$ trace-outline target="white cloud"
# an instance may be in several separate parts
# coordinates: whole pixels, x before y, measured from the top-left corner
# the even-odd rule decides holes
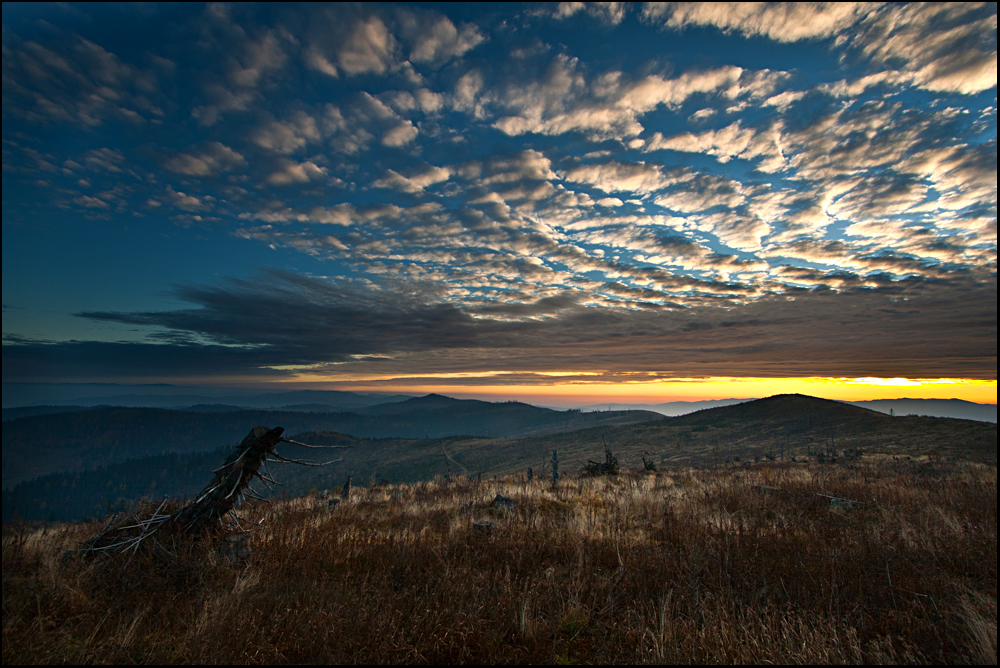
[[[536,184],[525,184],[499,193],[505,201],[516,201],[525,200],[529,202],[536,202],[540,200],[546,199],[556,194],[558,191],[552,184],[546,181]]]
[[[405,111],[412,108],[421,101],[432,106],[436,100],[430,91],[425,94],[418,90],[416,97],[405,91],[388,91],[382,95],[385,101],[365,92],[360,93],[342,109],[328,104],[322,114],[317,115],[316,125],[320,136],[328,138],[330,146],[336,150],[351,155],[356,155],[369,147],[376,137],[380,137],[382,146],[401,147],[414,141],[420,132],[413,122],[402,117],[396,110]],[[309,137],[302,137],[302,131],[296,130],[288,134],[300,144],[304,144]]]
[[[876,64],[895,64],[910,72],[919,86],[932,90],[972,94],[995,87],[997,79],[996,14],[982,3],[920,3],[893,5],[878,3],[851,2],[791,3],[736,2],[696,3],[663,2],[645,4],[642,14],[646,20],[675,30],[691,26],[714,26],[726,32],[738,32],[751,37],[765,37],[782,42],[836,37],[838,45],[859,49]]]
[[[208,142],[198,151],[180,153],[164,161],[164,167],[173,172],[191,176],[211,176],[245,165],[246,161],[241,154],[218,142]]]
[[[439,111],[444,105],[444,96],[438,93],[433,92],[426,88],[421,88],[414,92],[414,96],[417,104],[422,111],[426,113],[433,113]]]
[[[210,5],[205,12],[209,20],[197,26],[202,33],[199,45],[213,51],[213,66],[202,87],[202,93],[207,102],[193,107],[191,114],[202,126],[211,126],[217,123],[223,115],[229,112],[248,110],[259,97],[262,89],[284,70],[289,60],[285,47],[290,35],[283,30],[250,30],[235,22],[227,11],[217,11]]]
[[[837,97],[852,99],[858,98],[870,88],[882,85],[896,86],[912,84],[915,79],[913,73],[894,70],[885,70],[850,81],[843,80],[827,84],[820,84],[816,89]],[[804,91],[787,91],[770,99],[766,102],[772,106],[785,107],[790,102],[796,101],[805,95]]]
[[[664,175],[663,170],[659,166],[642,162],[634,163],[625,163],[611,161],[603,164],[576,167],[568,172],[565,177],[567,181],[592,185],[606,192],[649,193],[664,189],[677,182],[677,177]]]
[[[367,19],[358,21],[338,52],[338,63],[342,71],[348,75],[357,75],[367,73],[383,74],[394,64],[397,42],[380,18],[372,16]]]
[[[242,53],[239,58],[231,57],[227,76],[231,83],[241,87],[254,88],[258,86],[261,79],[266,73],[283,69],[287,59],[276,33],[268,31],[256,39],[248,39],[242,46]]]
[[[744,71],[741,67],[725,66],[711,70],[686,72],[677,77],[668,79],[655,75],[647,77],[627,87],[615,106],[639,113],[648,112],[662,104],[671,107],[677,107],[693,94],[717,91],[731,91],[731,96],[739,93],[737,86]]]
[[[320,167],[311,161],[305,161],[301,163],[285,160],[281,160],[279,164],[279,168],[267,176],[266,181],[271,184],[281,186],[302,183],[323,179],[327,174],[326,168]]]
[[[996,144],[994,140],[978,146],[945,147],[923,151],[915,154],[899,166],[899,171],[918,174],[926,178],[933,184],[939,195],[935,203],[938,209],[957,210],[969,207],[997,207],[997,163]]]
[[[932,275],[928,266],[951,263],[982,267],[996,261],[996,143],[996,110],[987,99],[927,94],[934,91],[977,92],[995,85],[995,17],[988,6],[889,5],[869,11],[826,5],[648,6],[644,16],[674,28],[709,26],[740,35],[783,41],[827,40],[797,47],[841,50],[845,72],[875,66],[849,78],[832,67],[815,77],[812,60],[788,72],[738,67],[719,57],[710,68],[672,71],[654,44],[634,70],[615,70],[632,58],[571,57],[569,45],[550,45],[528,33],[541,14],[577,20],[559,26],[607,34],[584,14],[616,26],[631,6],[563,3],[519,13],[525,22],[460,24],[424,8],[316,10],[324,20],[282,25],[278,11],[268,30],[254,30],[253,9],[230,11],[248,19],[243,29],[228,20],[226,39],[201,34],[214,58],[195,91],[194,116],[208,125],[239,109],[249,113],[201,132],[204,143],[181,149],[153,131],[151,142],[174,147],[158,163],[170,174],[139,173],[127,135],[111,149],[17,158],[66,206],[84,207],[92,215],[131,210],[125,198],[166,210],[239,218],[246,236],[336,259],[356,274],[429,282],[458,304],[473,294],[524,300],[563,289],[586,290],[579,304],[663,305],[667,293],[679,304],[744,302],[793,285],[857,286],[866,272]],[[109,53],[68,43],[66,49],[5,45],[5,76],[30,60],[40,83],[34,120],[67,120],[89,127],[137,112],[139,92],[156,83]],[[512,53],[465,64],[488,36],[509,41]],[[784,253],[795,263],[823,262],[830,270],[774,269],[765,262]],[[90,101],[63,99],[51,92],[77,77]],[[283,76],[287,53],[299,52],[305,77]],[[671,38],[648,27],[622,26],[638,35]],[[23,73],[5,81],[5,97],[23,82]],[[922,85],[919,101],[898,93]],[[178,174],[192,178],[164,192]],[[826,236],[847,238],[839,244],[820,243]],[[529,133],[576,137],[524,137]],[[812,78],[823,82],[800,90]]]
[[[120,150],[105,148],[89,150],[82,158],[83,165],[87,168],[93,171],[103,171],[115,173],[121,173],[126,161],[124,155]]]
[[[359,217],[355,209],[348,204],[342,204],[331,207],[316,207],[309,210],[304,219],[312,222],[345,226],[349,226],[358,222]]]
[[[762,158],[757,167],[760,171],[770,173],[783,169],[786,164],[781,148],[782,141],[780,132],[776,126],[759,130],[744,127],[738,122],[717,130],[709,130],[696,134],[688,132],[666,137],[657,132],[646,142],[645,151],[670,150],[711,155],[724,164],[734,157],[749,160]]]
[[[105,209],[109,207],[108,203],[98,198],[83,195],[74,198],[73,202],[86,208],[99,209]]]
[[[683,213],[695,213],[719,207],[730,209],[736,208],[747,201],[743,186],[737,181],[712,175],[688,173],[682,179],[678,179],[677,186],[655,198],[655,202],[660,206]]]
[[[721,242],[732,248],[745,251],[759,251],[762,246],[762,238],[768,235],[771,231],[771,227],[755,216],[728,211],[690,219],[691,228],[714,234]]]
[[[427,169],[408,177],[400,174],[393,170],[387,170],[386,175],[372,184],[376,187],[392,189],[412,193],[423,192],[428,186],[446,181],[451,177],[451,169],[431,166]]]
[[[956,92],[971,94],[996,86],[997,75],[996,40],[997,18],[981,3],[924,3],[897,5],[876,3],[646,3],[643,18],[668,28],[679,29],[692,25],[717,27],[727,32],[736,31],[748,36],[760,36],[783,42],[837,37],[837,44],[859,49],[877,64],[894,63],[909,71],[919,85],[930,90]]]
[[[170,204],[185,211],[192,212],[199,211],[209,207],[206,203],[193,195],[189,195],[183,192],[176,191],[171,187],[167,187],[167,199]]]
[[[512,84],[494,94],[489,101],[515,114],[499,118],[493,126],[511,136],[532,133],[555,135],[576,131],[589,133],[596,137],[632,138],[645,130],[638,118],[660,106],[676,109],[697,94],[720,95],[729,100],[740,99],[744,102],[768,96],[789,77],[787,73],[765,70],[753,71],[734,66],[726,66],[708,70],[691,70],[672,78],[654,74],[630,81],[621,72],[611,71],[587,80],[577,59],[559,55],[551,60],[541,76],[527,84],[521,83]]]
[[[392,147],[401,147],[413,141],[418,136],[418,130],[411,122],[407,120],[395,126],[384,132],[381,143],[385,146]]]
[[[830,2],[773,3],[769,2],[719,2],[705,3],[683,2],[651,2],[645,4],[642,13],[646,20],[674,29],[683,29],[689,26],[714,26],[727,32],[736,31],[752,37],[761,36],[783,42],[792,42],[804,39],[821,39],[831,37],[854,24],[875,8],[880,3]]]
[[[612,26],[620,24],[628,10],[628,3],[618,2],[559,2],[551,11],[551,17],[558,19],[565,19],[580,12],[584,12],[606,24]]]
[[[413,63],[443,63],[453,58],[460,57],[486,40],[475,25],[465,23],[458,29],[447,17],[429,13],[418,14],[408,9],[402,9],[399,13],[399,21],[401,25],[401,31],[411,43],[409,58]]]
[[[482,73],[477,70],[471,70],[463,75],[456,83],[451,98],[451,106],[455,109],[461,111],[474,111],[477,107],[477,96],[482,89],[485,83],[485,79]]]
[[[295,152],[313,142],[319,141],[321,137],[320,131],[315,119],[303,111],[298,111],[284,121],[272,121],[260,127],[253,133],[252,138],[255,144],[266,150],[274,152],[287,154]]]
[[[891,6],[869,16],[862,24],[860,33],[845,44],[859,48],[876,63],[896,64],[912,72],[918,85],[929,90],[971,94],[997,87],[997,18],[995,5],[990,11],[987,3],[917,3]]]
[[[466,166],[466,173],[479,173],[480,167],[485,174],[480,183],[486,185],[500,183],[508,183],[525,180],[549,180],[557,177],[551,168],[551,161],[543,154],[534,150],[528,150],[509,157],[499,157],[488,160],[484,163]]]
[[[255,90],[232,90],[219,83],[209,83],[204,88],[205,95],[213,101],[209,104],[196,106],[192,109],[191,116],[197,120],[201,126],[212,126],[216,124],[225,112],[244,111],[250,108],[258,96]]]
[[[303,56],[307,67],[314,70],[335,78],[339,78],[339,72],[335,64],[330,61],[320,48],[314,45],[310,45],[303,50]]]

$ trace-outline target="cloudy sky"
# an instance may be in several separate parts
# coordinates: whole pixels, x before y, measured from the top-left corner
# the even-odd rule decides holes
[[[997,4],[594,4],[454,5],[4,5],[3,23],[3,381],[167,383],[405,390],[556,401],[763,396],[778,388],[841,398],[935,396],[996,402],[997,226]]]

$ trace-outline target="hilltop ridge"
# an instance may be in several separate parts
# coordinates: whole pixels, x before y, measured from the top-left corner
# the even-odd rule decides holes
[[[524,474],[530,466],[537,475],[546,475],[553,450],[558,450],[562,473],[577,473],[589,459],[601,459],[605,445],[614,451],[623,469],[642,466],[644,457],[663,469],[776,460],[813,460],[818,453],[841,455],[845,450],[881,455],[950,457],[982,462],[996,462],[998,429],[995,424],[943,418],[895,417],[833,401],[800,395],[780,395],[737,405],[709,409],[685,416],[622,424],[602,424],[572,431],[508,438],[456,435],[427,438],[365,438],[330,429],[286,430],[294,440],[317,445],[353,445],[338,454],[342,460],[323,468],[273,467],[290,495],[339,486],[350,474],[360,486],[373,481],[416,482],[440,476]],[[102,512],[110,502],[137,498],[145,494],[194,494],[204,485],[205,477],[225,456],[225,449],[187,454],[158,454],[124,463],[112,463],[102,470],[49,475],[4,491],[4,514],[15,508],[23,515],[44,519],[55,489],[62,500],[72,496],[75,518]],[[432,397],[426,403],[476,407],[476,403]],[[314,460],[315,452],[288,446],[288,456]],[[247,425],[232,428],[230,441],[245,434]],[[495,404],[516,410],[517,404]],[[289,417],[285,414],[254,417]]]
[[[630,423],[660,419],[660,414],[637,411],[586,414],[572,411],[557,411],[515,402],[501,403],[454,399],[440,395],[429,395],[398,402],[385,403],[351,412],[310,412],[251,410],[214,406],[207,410],[185,411],[156,408],[99,407],[51,414],[26,416],[3,422],[3,487],[42,475],[59,472],[76,472],[119,463],[126,460],[170,453],[208,452],[242,438],[249,426],[268,424],[284,426],[287,434],[316,431],[333,431],[366,438],[438,438],[456,436],[515,438],[563,432],[599,425]]]
[[[719,421],[751,421],[765,420],[778,424],[793,422],[809,421],[820,417],[827,421],[863,421],[880,420],[886,416],[879,412],[838,401],[825,399],[801,394],[781,394],[727,406],[711,407],[681,416],[668,418],[673,425],[708,424]]]

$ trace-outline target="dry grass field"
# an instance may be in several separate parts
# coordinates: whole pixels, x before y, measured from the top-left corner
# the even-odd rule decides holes
[[[7,526],[3,540],[3,663],[376,663],[996,663],[997,618],[997,466],[880,457],[833,465],[764,463],[591,478],[564,477],[557,486],[537,479],[453,480],[354,489],[350,499],[334,507],[315,495],[269,503],[247,514],[264,525],[252,533],[252,556],[232,563],[207,541],[174,545],[172,558],[145,551],[126,557],[87,560],[62,554],[98,531],[99,525]],[[493,503],[497,493],[514,500],[513,510]]]

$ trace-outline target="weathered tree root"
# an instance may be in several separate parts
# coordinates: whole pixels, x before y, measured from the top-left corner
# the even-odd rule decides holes
[[[284,462],[312,466],[321,466],[335,462],[316,463],[286,458],[274,451],[281,441],[305,447],[343,448],[348,446],[312,446],[282,438],[283,427],[271,429],[261,426],[253,429],[227,458],[222,466],[214,471],[214,477],[193,502],[173,512],[163,512],[169,503],[165,501],[148,517],[143,518],[142,513],[120,514],[113,516],[98,534],[79,548],[84,555],[117,554],[136,550],[151,538],[157,547],[164,547],[159,539],[183,535],[197,537],[207,534],[223,525],[222,519],[229,514],[239,527],[239,520],[232,511],[234,507],[243,503],[248,498],[264,500],[249,484],[256,477],[270,489],[272,484],[280,484],[272,478],[267,469],[267,462]]]

